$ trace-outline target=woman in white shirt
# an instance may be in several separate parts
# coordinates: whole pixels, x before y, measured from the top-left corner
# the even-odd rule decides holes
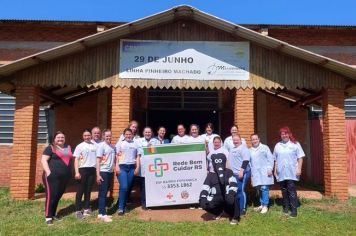
[[[221,153],[225,155],[226,159],[228,158],[229,153],[222,145],[222,141],[220,137],[221,136],[215,136],[212,141],[213,145],[213,149],[208,153],[207,157],[207,161],[208,171],[210,172],[214,172],[213,166],[212,163],[212,155]]]
[[[90,197],[93,185],[95,181],[96,177],[96,158],[97,144],[92,141],[91,131],[87,129],[83,131],[83,142],[76,146],[73,156],[75,157],[74,168],[75,166],[75,178],[78,184],[77,188],[76,197],[76,201],[75,206],[76,210],[75,215],[77,219],[81,219],[86,216],[90,216],[92,212],[90,208]],[[82,213],[82,197],[84,194],[84,210]]]
[[[205,139],[200,135],[199,134],[199,126],[196,124],[191,124],[190,127],[190,135],[187,140],[187,143],[204,143],[205,141]]]
[[[135,120],[131,120],[133,121],[130,121],[127,127],[129,129],[132,131],[133,141],[138,141],[140,139],[138,127],[138,122]],[[120,142],[124,140],[125,140],[124,134],[121,134],[118,140],[116,145]]]
[[[235,134],[239,135],[239,130],[237,125],[233,125],[230,130],[231,134],[231,136],[227,137],[224,142],[224,146],[226,150],[230,151],[231,148],[234,147],[233,140],[232,141],[232,136],[237,135]],[[247,146],[246,141],[245,139],[241,137],[241,142],[242,144]]]
[[[147,210],[146,204],[145,187],[145,167],[146,169],[145,163],[143,159],[143,147],[147,147],[152,145],[156,145],[160,144],[158,140],[157,139],[153,137],[153,132],[151,128],[147,126],[147,128],[146,126],[143,131],[143,135],[142,139],[141,137],[139,142],[141,150],[140,165],[140,171],[139,176],[137,176],[139,184],[140,184],[140,192],[141,206],[143,210]]]
[[[171,143],[176,144],[178,144],[187,143],[189,136],[185,134],[186,130],[183,124],[178,124],[177,127],[177,135],[173,137],[172,141],[171,142]]]
[[[252,183],[253,187],[256,187],[259,193],[260,201],[260,206],[254,209],[264,214],[267,213],[268,209],[269,201],[269,186],[274,184],[273,174],[272,172],[273,170],[274,158],[268,146],[261,143],[258,134],[252,134],[251,139],[252,147],[249,149],[251,154],[251,162],[250,160]]]
[[[112,135],[111,131],[107,129],[103,131],[103,135],[104,141],[98,145],[97,154],[96,172],[97,172],[98,196],[99,213],[98,216],[99,219],[105,222],[110,222],[112,221],[111,217],[107,215],[106,208],[106,203],[107,193],[110,188],[111,183],[113,178],[113,173],[115,165],[116,155],[115,147],[111,143]]]
[[[207,148],[208,152],[212,151],[214,148],[213,141],[214,137],[218,136],[217,134],[213,133],[214,129],[214,125],[211,123],[207,123],[205,127],[205,133],[201,135],[205,140],[205,141]]]
[[[119,186],[119,190],[118,215],[124,215],[126,206],[126,202],[129,190],[133,183],[134,175],[139,175],[140,162],[141,150],[139,142],[133,142],[133,134],[130,128],[126,128],[123,133],[125,138],[122,142],[118,142],[116,146],[117,157],[116,160],[116,173],[118,176]]]
[[[292,133],[288,127],[284,127],[279,130],[281,141],[276,144],[274,150],[273,154],[275,159],[275,164],[274,173],[277,180],[280,184],[283,200],[283,212],[287,215],[291,209],[291,217],[297,217],[297,193],[296,189],[295,182],[299,180],[302,170],[302,165],[305,154],[300,144],[294,137]]]

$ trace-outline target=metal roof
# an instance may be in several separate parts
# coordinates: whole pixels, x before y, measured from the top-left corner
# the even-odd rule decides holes
[[[245,27],[230,22],[206,13],[187,5],[181,5],[162,12],[103,31],[74,41],[18,60],[6,65],[0,66],[0,83],[2,77],[7,77],[20,70],[67,55],[85,50],[88,47],[93,47],[131,34],[140,31],[147,29],[159,24],[172,22],[176,19],[189,19],[206,24],[229,33],[236,36],[249,40],[267,48],[274,49],[278,51],[303,60],[319,65],[324,68],[340,74],[348,78],[356,81],[356,69],[349,65],[327,57],[302,49],[280,40],[267,36],[261,34]]]

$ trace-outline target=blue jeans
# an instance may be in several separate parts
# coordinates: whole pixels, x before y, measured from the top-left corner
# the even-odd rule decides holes
[[[100,172],[100,176],[101,176],[103,180],[99,186],[98,184],[98,192],[99,190],[98,196],[99,214],[104,215],[106,215],[106,205],[107,193],[111,185],[113,174],[112,172]]]
[[[118,210],[126,211],[125,210],[126,202],[127,200],[128,192],[133,183],[135,166],[134,164],[130,165],[125,164],[121,164],[119,165],[120,171],[120,173],[118,177],[119,187],[119,197]]]
[[[258,189],[260,201],[261,206],[267,206],[268,208],[269,202],[269,186],[267,185],[262,185],[257,187]]]
[[[240,210],[242,211],[246,209],[247,200],[247,196],[245,190],[246,183],[247,183],[251,175],[251,170],[247,170],[249,171],[244,171],[244,174],[242,179],[239,179],[238,175],[236,176],[235,174],[236,180],[237,178],[238,189],[237,194],[236,201],[240,201],[236,203],[240,205]]]

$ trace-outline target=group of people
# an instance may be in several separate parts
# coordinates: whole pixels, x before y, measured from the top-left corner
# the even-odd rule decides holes
[[[78,220],[93,214],[90,205],[90,196],[95,180],[98,185],[98,199],[99,211],[98,218],[105,222],[111,222],[112,218],[106,212],[107,193],[110,188],[114,175],[116,174],[119,184],[118,215],[124,215],[126,210],[126,204],[129,199],[135,175],[139,184],[142,209],[146,210],[145,187],[145,169],[141,160],[143,152],[142,147],[153,145],[199,143],[205,143],[207,156],[207,177],[202,188],[199,203],[202,208],[212,213],[217,220],[224,211],[231,217],[230,224],[237,224],[241,215],[246,214],[246,196],[245,187],[251,176],[252,185],[258,189],[260,196],[260,206],[254,209],[264,214],[268,211],[269,199],[269,186],[274,184],[274,175],[280,184],[283,198],[283,212],[293,217],[297,217],[297,194],[295,184],[301,174],[302,161],[305,154],[288,127],[281,128],[279,132],[281,139],[276,145],[272,154],[268,146],[261,143],[258,134],[252,134],[250,138],[252,146],[248,148],[245,138],[240,137],[237,124],[231,127],[231,135],[223,141],[220,136],[214,133],[214,127],[212,123],[208,123],[205,127],[205,133],[200,135],[199,126],[195,124],[190,125],[188,135],[183,124],[177,125],[177,135],[170,140],[166,138],[166,129],[162,126],[157,129],[157,136],[154,136],[153,130],[149,126],[143,129],[143,138],[138,135],[138,125],[137,121],[131,121],[114,146],[112,142],[112,132],[106,128],[102,133],[98,127],[83,131],[83,142],[77,145],[73,153],[70,146],[65,143],[65,135],[59,131],[54,135],[53,142],[44,151],[41,160],[44,172],[43,177],[46,193],[45,212],[47,225],[52,225],[56,217],[57,206],[71,177],[72,169],[72,156],[74,160],[74,168],[77,185],[75,204],[75,215]]]

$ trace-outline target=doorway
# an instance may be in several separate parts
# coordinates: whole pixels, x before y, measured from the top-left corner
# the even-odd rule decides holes
[[[166,136],[171,140],[176,133],[176,128],[178,124],[183,124],[186,128],[188,134],[189,132],[189,127],[191,124],[195,124],[199,125],[201,134],[204,133],[204,129],[205,125],[209,122],[213,123],[215,127],[215,132],[219,132],[219,115],[217,111],[204,111],[184,110],[180,111],[174,110],[152,110],[148,112],[148,122],[150,126],[154,129],[155,133],[159,126],[163,126],[166,128],[167,132]]]
[[[220,123],[219,116],[220,118],[219,103],[219,94],[218,90],[186,89],[149,89],[147,95],[148,108],[146,115],[146,124],[152,127],[155,132],[159,126],[163,126],[167,129],[166,137],[171,139],[176,133],[177,124],[184,124],[188,133],[190,124],[198,124],[200,127],[200,134],[204,133],[204,126],[209,122],[213,123],[215,127],[215,133],[220,133]]]

